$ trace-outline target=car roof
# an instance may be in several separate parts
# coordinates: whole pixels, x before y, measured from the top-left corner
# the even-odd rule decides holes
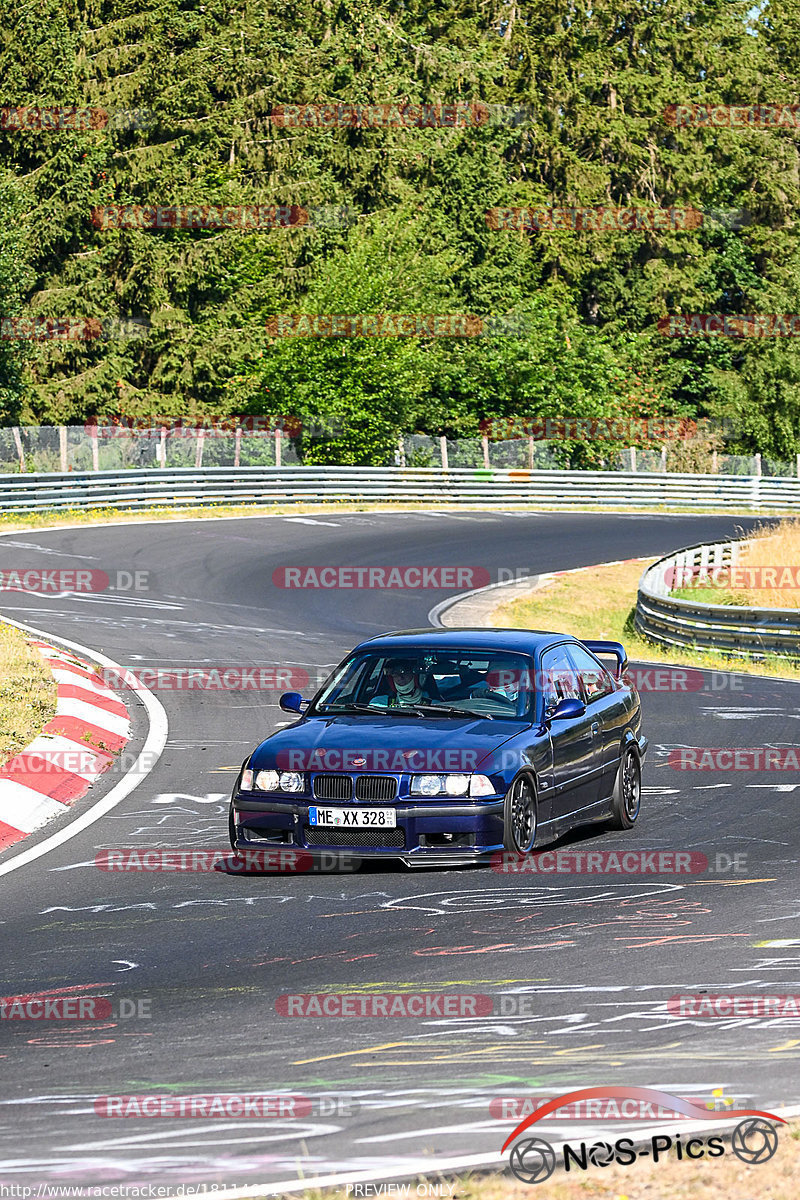
[[[577,641],[570,635],[545,631],[522,629],[504,629],[467,627],[461,628],[433,629],[429,627],[424,629],[388,632],[359,643],[354,649],[399,650],[414,648],[432,649],[497,650],[515,651],[529,654],[561,641]]]

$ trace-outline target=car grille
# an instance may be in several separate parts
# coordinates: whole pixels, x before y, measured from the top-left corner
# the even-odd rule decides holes
[[[314,778],[313,785],[314,796],[319,799],[332,800],[350,800],[352,796],[352,778],[348,775],[318,775]]]
[[[357,800],[374,801],[384,801],[395,800],[397,793],[397,780],[389,776],[377,776],[365,775],[356,777],[355,784],[355,795]]]
[[[398,787],[397,780],[390,776],[364,775],[355,775],[355,799],[361,801],[390,801],[396,799]],[[315,798],[325,800],[351,800],[353,795],[353,777],[348,774],[322,774],[315,777],[313,783],[313,791]]]
[[[313,846],[340,846],[374,848],[405,848],[405,837],[404,830],[400,828],[390,829],[338,829],[304,826],[303,832],[306,845]]]

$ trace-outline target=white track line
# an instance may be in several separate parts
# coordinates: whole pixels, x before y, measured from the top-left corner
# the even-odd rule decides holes
[[[19,853],[0,866],[0,877],[24,866],[63,844],[90,826],[118,805],[149,775],[163,751],[168,735],[168,719],[163,706],[150,690],[137,683],[136,691],[145,707],[149,723],[148,734],[139,756],[123,777],[104,798],[39,844]],[[0,620],[26,632],[68,648],[91,660],[120,674],[123,681],[136,682],[125,669],[109,658],[82,645],[11,619],[0,613]]]

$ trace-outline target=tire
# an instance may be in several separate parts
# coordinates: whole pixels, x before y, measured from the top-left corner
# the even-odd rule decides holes
[[[506,795],[504,803],[504,844],[507,850],[521,854],[528,854],[534,846],[537,830],[537,811],[536,792],[532,781],[528,775],[518,775]]]
[[[632,828],[639,815],[641,804],[641,767],[638,755],[633,746],[628,743],[623,750],[612,796],[611,816],[609,824],[612,829],[623,830]]]

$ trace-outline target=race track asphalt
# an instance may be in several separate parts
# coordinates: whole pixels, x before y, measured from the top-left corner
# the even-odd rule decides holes
[[[111,996],[116,1017],[93,1022],[0,1021],[0,1184],[161,1184],[171,1189],[275,1184],[332,1173],[398,1178],[411,1162],[496,1152],[513,1126],[490,1115],[490,1100],[538,1088],[551,1097],[584,1085],[637,1084],[702,1098],[718,1087],[740,1107],[767,1109],[799,1100],[797,1022],[754,1017],[686,1018],[668,1011],[668,997],[685,992],[800,992],[798,777],[773,771],[677,771],[667,763],[671,748],[797,746],[798,684],[732,675],[705,676],[702,690],[644,694],[645,731],[651,739],[641,820],[628,834],[593,831],[569,838],[571,848],[695,850],[707,854],[712,869],[694,876],[504,875],[487,868],[409,871],[399,866],[365,868],[353,874],[231,876],[225,873],[108,873],[95,866],[96,853],[106,847],[225,847],[228,798],[240,763],[262,736],[287,720],[271,695],[250,691],[158,691],[170,721],[167,748],[148,777],[111,812],[66,842],[7,875],[1,869],[53,834],[51,825],[0,856],[0,996],[71,990]],[[314,681],[358,640],[383,630],[421,627],[446,590],[291,591],[273,585],[273,571],[287,565],[480,565],[495,579],[661,553],[752,527],[745,517],[416,511],[198,521],[29,532],[0,538],[0,569],[72,567],[147,572],[148,590],[60,596],[3,593],[0,614],[102,653],[126,667],[273,665],[305,671]],[[421,1019],[288,1018],[275,1013],[279,994],[355,989],[527,994],[528,1015]],[[338,1112],[291,1118],[103,1118],[94,1111],[98,1096],[274,1092],[343,1098]],[[137,748],[148,730],[141,702],[128,691]],[[85,813],[115,782],[112,774],[75,806]],[[151,1016],[120,1017],[123,1010],[148,1002]],[[715,871],[738,854],[739,870]]]

